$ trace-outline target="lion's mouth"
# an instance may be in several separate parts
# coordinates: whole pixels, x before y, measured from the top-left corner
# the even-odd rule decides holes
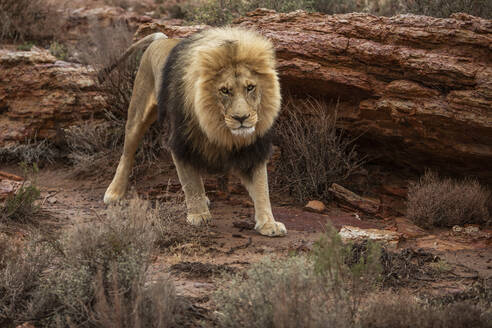
[[[249,127],[241,126],[241,127],[233,129],[231,129],[231,133],[236,136],[247,136],[255,132],[255,127]]]

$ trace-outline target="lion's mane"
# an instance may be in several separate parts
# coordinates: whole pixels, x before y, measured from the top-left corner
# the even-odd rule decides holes
[[[167,121],[169,129],[168,146],[179,159],[203,171],[214,172],[226,172],[233,169],[249,175],[256,166],[265,162],[271,154],[271,128],[279,112],[281,101],[280,88],[275,66],[275,51],[270,41],[253,31],[237,28],[217,28],[203,31],[179,42],[173,49],[167,59],[160,83],[158,98],[158,112],[159,122]],[[261,85],[261,101],[258,111],[258,120],[254,134],[247,137],[233,136],[223,121],[218,106],[215,86],[211,82],[217,74],[225,69],[239,64],[243,65],[256,74]]]

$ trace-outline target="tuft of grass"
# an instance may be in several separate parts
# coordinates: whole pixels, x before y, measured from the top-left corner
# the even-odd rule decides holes
[[[410,185],[408,193],[407,210],[407,217],[421,227],[428,228],[435,226],[446,227],[451,227],[455,225],[473,224],[490,224],[491,220],[488,209],[488,205],[491,199],[491,195],[490,190],[480,185],[478,181],[469,179],[461,180],[455,180],[448,178],[441,178],[435,173],[428,171],[417,182]]]
[[[364,163],[364,158],[359,155],[354,144],[355,139],[347,137],[343,130],[336,128],[337,114],[337,106],[330,106],[320,101],[312,100],[304,102],[298,107],[294,106],[293,101],[289,101],[285,108],[283,113],[276,126],[275,131],[277,138],[276,142],[281,150],[280,158],[277,162],[276,173],[276,183],[287,190],[300,202],[304,202],[310,199],[331,199],[330,186],[334,183],[341,183],[350,177],[360,169]]]
[[[55,41],[51,43],[49,49],[50,53],[55,57],[60,60],[65,61],[67,60],[69,55],[68,48],[64,45],[58,42]]]
[[[8,221],[20,223],[26,223],[33,222],[35,217],[39,210],[39,206],[34,202],[40,197],[40,192],[36,185],[35,176],[39,170],[35,163],[31,168],[24,163],[20,164],[23,168],[25,177],[31,181],[25,180],[17,191],[13,194],[8,196],[4,203],[0,208],[0,221]]]

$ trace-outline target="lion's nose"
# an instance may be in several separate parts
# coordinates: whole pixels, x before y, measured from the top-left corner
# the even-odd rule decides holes
[[[242,124],[246,119],[250,117],[250,114],[242,116],[233,115],[232,118],[233,118],[238,121]]]

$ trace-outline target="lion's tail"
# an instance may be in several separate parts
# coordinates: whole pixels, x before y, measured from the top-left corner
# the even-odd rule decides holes
[[[126,50],[122,56],[117,59],[114,63],[109,66],[104,68],[99,71],[97,77],[100,84],[104,82],[108,74],[112,71],[123,62],[138,49],[142,49],[146,48],[154,41],[160,39],[164,39],[169,38],[163,33],[159,32],[155,33],[149,35],[134,43]]]

